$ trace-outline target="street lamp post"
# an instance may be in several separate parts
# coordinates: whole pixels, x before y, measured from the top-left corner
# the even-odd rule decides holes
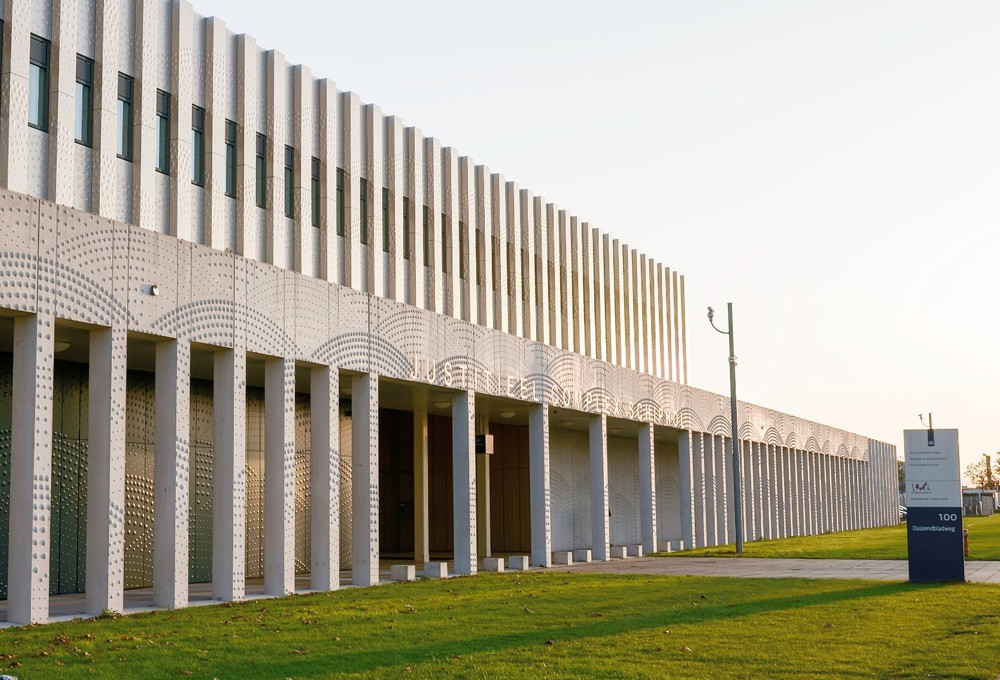
[[[743,555],[743,536],[741,490],[741,473],[737,419],[736,374],[736,359],[734,347],[733,307],[731,301],[728,305],[728,330],[724,331],[714,325],[714,310],[708,306],[708,318],[714,330],[720,333],[728,335],[729,341],[731,420],[732,466],[734,497],[733,501],[735,528],[736,551],[738,555]]]

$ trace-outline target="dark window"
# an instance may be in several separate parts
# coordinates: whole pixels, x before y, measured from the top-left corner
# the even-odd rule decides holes
[[[199,186],[205,186],[205,143],[204,139],[205,121],[205,109],[193,105],[192,110],[192,151],[193,155],[192,182]]]
[[[170,94],[157,89],[156,97],[157,139],[157,151],[156,170],[162,173],[169,173],[170,127]]]
[[[225,192],[228,197],[236,197],[236,181],[237,171],[236,162],[237,158],[236,153],[236,145],[237,127],[235,122],[230,120],[225,120],[225,159],[226,167]]]
[[[424,266],[429,266],[430,248],[430,242],[431,224],[430,211],[428,206],[423,206],[423,262]]]
[[[284,155],[284,215],[289,218],[294,218],[294,163],[295,149],[289,146],[285,146]]]
[[[133,78],[119,72],[118,79],[117,118],[117,156],[131,162],[133,154]]]
[[[93,92],[93,60],[77,54],[76,68],[75,133],[75,141],[88,147],[92,146]]]
[[[50,41],[31,34],[30,41],[29,84],[29,104],[28,121],[29,125],[42,131],[48,131]]]
[[[444,273],[448,273],[448,239],[447,228],[448,218],[446,214],[442,213],[441,218],[441,271]]]
[[[482,264],[482,256],[481,251],[483,246],[482,241],[482,231],[477,229],[475,232],[475,274],[474,279],[477,285],[484,283],[483,269]]]
[[[337,206],[336,229],[338,236],[344,236],[345,226],[345,212],[346,210],[344,196],[344,170],[341,168],[337,168],[336,175],[336,200]]]
[[[459,224],[459,274],[461,279],[465,279],[468,278],[467,265],[468,261],[466,253],[466,244],[465,223],[460,221]]]
[[[256,205],[261,208],[266,208],[266,161],[267,139],[265,135],[258,133],[256,137]]]
[[[389,218],[390,212],[389,208],[390,198],[389,192],[387,188],[383,188],[382,193],[382,212],[383,234],[383,251],[389,252],[390,248],[390,233]]]
[[[404,197],[403,202],[403,257],[408,260],[411,259],[410,246],[411,208],[409,199]]]
[[[320,201],[320,174],[321,166],[320,159],[313,157],[311,161],[311,222],[314,227],[320,227],[321,204]]]
[[[368,184],[367,180],[362,178],[360,181],[360,240],[362,244],[368,245]]]

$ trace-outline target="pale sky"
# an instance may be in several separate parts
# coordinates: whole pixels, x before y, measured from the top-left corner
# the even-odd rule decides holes
[[[1000,4],[994,1],[848,0],[637,2],[570,1],[482,3],[454,0],[355,2],[194,0],[197,13],[220,16],[234,32],[251,34],[266,49],[273,48],[401,119],[686,275],[690,385],[728,395],[727,339],[709,328],[704,308],[735,302],[739,398],[894,443],[902,456],[902,429],[921,427],[917,414],[933,411],[936,427],[958,427],[963,466],[1000,448],[997,413],[1000,388],[998,268],[1000,237]]]

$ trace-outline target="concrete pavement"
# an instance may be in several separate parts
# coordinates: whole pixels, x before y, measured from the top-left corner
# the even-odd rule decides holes
[[[906,560],[797,559],[775,558],[715,558],[693,557],[644,557],[573,565],[568,567],[557,567],[560,571],[578,572],[665,575],[722,576],[760,578],[824,578],[890,580],[908,580],[908,564]],[[965,567],[966,581],[1000,584],[1000,561],[967,561]]]

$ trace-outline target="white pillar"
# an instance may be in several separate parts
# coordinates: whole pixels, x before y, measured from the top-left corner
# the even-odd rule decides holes
[[[123,612],[125,511],[125,415],[127,334],[124,326],[92,330],[90,336],[88,421],[89,435],[87,465],[87,538],[86,577],[86,612],[99,615],[105,609]]]
[[[480,557],[492,557],[491,544],[490,485],[490,456],[486,454],[475,454],[477,537],[478,553]],[[483,435],[488,435],[489,431],[488,421],[482,416],[477,416],[476,434]]]
[[[694,547],[693,514],[693,508],[695,493],[693,485],[692,457],[692,432],[685,430],[680,433],[678,440],[678,457],[681,535],[683,546],[686,550]]]
[[[54,332],[54,319],[50,314],[15,317],[14,324],[13,390],[11,448],[7,619],[14,624],[44,623],[49,617],[49,568],[50,548],[52,439]]]
[[[744,512],[746,531],[745,536],[746,540],[754,541],[759,539],[759,523],[758,519],[759,507],[759,473],[756,464],[758,452],[758,443],[752,441],[747,443],[744,452],[744,479],[746,503],[744,507]]]
[[[705,522],[704,545],[711,546],[719,545],[719,536],[717,518],[718,502],[717,498],[720,493],[716,468],[716,457],[714,451],[716,437],[710,434],[702,433],[702,459],[704,467],[705,493]]]
[[[731,488],[732,476],[729,464],[729,440],[721,436],[715,436],[713,448],[715,459],[715,466],[716,480],[715,484],[716,498],[716,518],[717,544],[726,545],[731,539],[730,529],[731,521],[730,516],[732,512],[731,502],[732,496]]]
[[[295,359],[278,358],[265,360],[264,505],[264,585],[266,594],[280,596],[295,592],[294,562],[295,506],[294,464],[295,460]]]
[[[694,526],[692,547],[704,547],[708,545],[707,538],[706,511],[708,491],[705,474],[704,435],[700,432],[695,432],[690,435],[692,444],[690,451],[693,474],[693,503],[694,507],[693,520]]]
[[[478,566],[477,536],[474,422],[475,415],[474,394],[471,390],[454,395],[452,402],[453,489],[454,569],[456,574],[465,575],[476,574]]]
[[[155,427],[154,478],[155,492],[153,516],[154,532],[153,564],[154,606],[168,608],[187,607],[188,597],[190,454],[189,439],[190,429],[190,345],[184,340],[162,340],[155,345]]]
[[[638,439],[639,453],[639,482],[640,524],[644,553],[648,554],[656,550],[656,532],[655,463],[655,457],[654,426],[650,423],[641,423],[639,427]]]
[[[214,417],[212,573],[214,598],[224,601],[241,601],[245,596],[246,486],[246,354],[244,349],[224,349],[214,352],[213,413]]]
[[[531,531],[531,565],[536,566],[547,567],[551,566],[551,504],[549,442],[549,412],[547,404],[539,404],[529,408],[529,476]]]
[[[590,416],[589,437],[591,484],[591,507],[592,555],[594,560],[604,561],[609,558],[610,544],[607,443],[607,416],[603,414]]]
[[[372,373],[352,376],[352,506],[353,518],[352,541],[352,581],[354,585],[368,586],[379,584],[379,561],[378,452],[378,377]]]
[[[332,590],[340,587],[340,525],[339,376],[337,367],[323,366],[310,369],[311,454],[310,459],[310,489],[311,587],[315,590]]]
[[[429,512],[428,501],[429,497],[428,480],[428,437],[427,414],[426,410],[418,410],[413,413],[413,443],[414,491],[414,559],[417,565],[422,565],[430,561],[429,544]]]

